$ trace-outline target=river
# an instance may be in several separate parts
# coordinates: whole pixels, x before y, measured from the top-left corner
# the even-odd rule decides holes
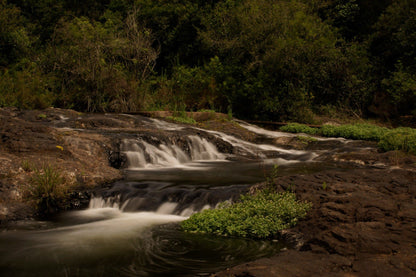
[[[317,171],[324,165],[316,159],[325,151],[286,150],[268,143],[274,138],[291,135],[278,132],[267,131],[240,121],[241,126],[264,136],[264,143],[250,143],[220,132],[209,131],[211,135],[228,143],[239,150],[232,154],[219,152],[213,143],[202,137],[190,135],[184,139],[186,147],[165,143],[153,144],[140,138],[127,138],[122,141],[121,149],[127,160],[123,180],[96,191],[90,202],[88,209],[62,213],[48,221],[30,221],[22,223],[17,230],[0,233],[0,271],[2,276],[208,276],[214,272],[248,261],[275,254],[290,246],[285,241],[263,241],[185,233],[180,228],[179,223],[195,212],[216,207],[221,201],[233,201],[255,183],[266,180],[274,166],[278,165],[280,175],[296,172]],[[179,130],[182,126],[154,119],[147,122],[152,129]]]

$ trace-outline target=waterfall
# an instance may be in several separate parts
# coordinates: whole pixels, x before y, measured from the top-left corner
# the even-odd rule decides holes
[[[112,189],[106,189],[101,192],[97,192],[96,195],[91,198],[89,208],[90,210],[107,209],[113,209],[122,212],[153,212],[157,214],[166,214],[183,216],[187,217],[194,213],[202,210],[215,208],[220,202],[236,200],[243,193],[247,191],[248,185],[243,184],[241,185],[215,186],[201,187],[185,185],[178,185],[172,186],[172,184],[167,182],[145,181],[134,181],[130,182],[120,181],[113,185]]]
[[[152,207],[151,205],[149,208],[148,202],[143,198],[136,198],[128,199],[123,203],[120,199],[120,195],[118,196],[105,199],[101,197],[93,197],[90,201],[89,210],[95,210],[112,209],[117,210],[121,212],[131,212],[146,211],[153,212],[157,214],[176,215],[184,217],[188,217],[193,214],[201,211],[207,209],[211,209],[216,207],[218,203],[210,205],[211,204],[197,205],[194,203],[185,204],[180,200],[177,202],[170,202],[170,201],[158,203]]]
[[[212,143],[208,142],[205,138],[201,138],[197,136],[189,136],[190,142],[191,140],[190,147],[192,160],[224,160],[225,156],[217,151],[217,149]]]
[[[161,143],[157,146],[151,144],[141,139],[127,139],[123,140],[121,147],[122,152],[126,154],[129,169],[151,168],[170,167],[175,167],[194,161],[207,161],[224,160],[226,155],[219,153],[215,145],[203,138],[193,135],[187,137],[187,145],[189,149],[189,153],[187,153],[176,145],[172,144],[167,144]]]

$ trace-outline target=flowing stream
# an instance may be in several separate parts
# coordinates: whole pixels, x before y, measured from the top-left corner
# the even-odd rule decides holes
[[[184,136],[181,146],[170,143],[152,144],[140,137],[123,139],[120,148],[127,158],[124,180],[115,183],[109,188],[104,188],[93,196],[88,209],[63,213],[51,221],[25,223],[19,230],[0,233],[0,276],[208,276],[212,273],[237,264],[278,253],[284,247],[288,247],[285,242],[261,241],[186,233],[181,231],[178,223],[198,211],[214,208],[222,201],[232,201],[256,182],[264,181],[274,164],[280,165],[282,173],[316,170],[318,152],[283,149],[269,144],[254,144],[220,132],[209,131],[210,135],[232,145],[235,151],[231,153],[221,153],[212,141],[197,135]],[[180,130],[182,126],[154,119],[147,122],[153,129]],[[291,136],[283,133],[267,131],[252,125],[240,123],[243,127],[266,137]],[[236,156],[252,158],[235,159]]]

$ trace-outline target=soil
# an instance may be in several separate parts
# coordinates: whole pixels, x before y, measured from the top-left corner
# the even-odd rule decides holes
[[[293,241],[294,247],[273,256],[233,267],[213,275],[218,277],[231,276],[416,276],[416,157],[399,152],[380,153],[371,143],[359,142],[344,147],[342,143],[334,141],[320,142],[292,137],[271,141],[275,144],[289,148],[321,150],[335,148],[339,150],[319,156],[323,162],[342,165],[336,168],[321,171],[281,176],[275,179],[276,189],[282,191],[290,189],[296,193],[300,200],[312,202],[313,206],[307,217],[295,227],[282,233],[283,238]],[[194,133],[214,141],[219,150],[230,154],[235,150],[225,142],[217,141],[208,133],[188,128],[168,131],[149,129],[145,123],[146,119],[126,115],[82,114],[71,110],[49,109],[41,111],[21,111],[14,109],[0,109],[0,229],[11,228],[20,220],[28,220],[41,216],[30,197],[31,178],[36,174],[35,169],[46,163],[55,166],[63,175],[68,193],[55,210],[78,208],[87,205],[90,191],[123,177],[121,169],[126,165],[120,150],[120,141],[127,136],[139,137],[148,141],[168,141],[180,144],[182,135]],[[214,118],[211,113],[206,116],[199,115],[198,127],[225,132],[249,141],[257,142],[263,139],[220,116]],[[259,184],[251,189],[256,190],[265,184]]]

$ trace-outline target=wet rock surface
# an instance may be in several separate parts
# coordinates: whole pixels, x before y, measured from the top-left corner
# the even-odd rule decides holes
[[[283,190],[291,189],[298,195],[299,199],[311,202],[313,206],[306,219],[302,221],[290,231],[298,235],[298,250],[288,250],[274,257],[260,260],[235,267],[214,275],[219,276],[416,276],[416,172],[412,170],[356,167],[347,171],[333,170],[325,171],[314,174],[285,176],[276,179],[278,190]]]

